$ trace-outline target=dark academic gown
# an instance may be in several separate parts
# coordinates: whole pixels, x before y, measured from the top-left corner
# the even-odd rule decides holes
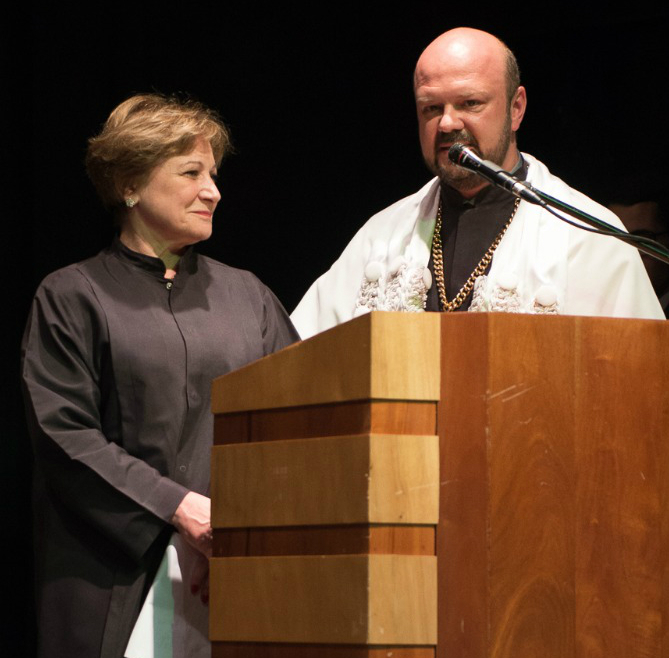
[[[279,301],[255,276],[188,251],[181,260],[175,280],[165,280],[162,261],[129,251],[118,241],[90,260],[59,270],[46,278],[37,291],[24,337],[22,372],[28,419],[35,457],[35,541],[39,656],[64,658],[121,658],[143,601],[174,528],[168,522],[188,490],[208,494],[213,421],[210,409],[210,381],[299,339]]]

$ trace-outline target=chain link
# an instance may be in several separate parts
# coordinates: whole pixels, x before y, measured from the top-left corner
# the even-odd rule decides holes
[[[455,297],[449,302],[446,294],[443,263],[443,248],[441,238],[442,216],[442,200],[439,200],[432,245],[433,266],[439,297],[443,311],[452,312],[461,306],[473,289],[476,279],[484,274],[492,259],[494,253],[501,241],[516,213],[520,202],[520,198],[516,198],[513,210],[507,222],[488,249],[479,263]]]

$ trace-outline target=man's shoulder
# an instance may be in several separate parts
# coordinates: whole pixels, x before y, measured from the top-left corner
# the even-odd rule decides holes
[[[434,196],[439,188],[439,179],[435,177],[429,181],[417,191],[400,199],[378,212],[369,219],[373,219],[383,215],[391,215],[397,212],[401,212],[409,208],[414,208],[418,206],[427,199]]]
[[[598,218],[610,223],[619,228],[623,228],[622,223],[614,213],[582,192],[576,189],[554,174],[550,172],[547,166],[535,157],[523,152],[522,157],[528,162],[528,181],[539,190],[551,195],[562,201],[594,215]]]
[[[361,228],[358,234],[365,234],[369,232],[380,233],[377,237],[382,238],[386,233],[390,234],[404,226],[413,227],[418,220],[434,217],[439,188],[439,180],[435,178],[428,182],[415,193],[402,198],[371,216]]]

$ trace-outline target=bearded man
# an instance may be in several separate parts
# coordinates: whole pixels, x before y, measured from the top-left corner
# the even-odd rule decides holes
[[[356,235],[330,270],[314,283],[291,316],[303,339],[370,310],[407,311],[496,311],[649,318],[664,317],[636,249],[610,237],[599,236],[568,225],[538,207],[515,198],[448,160],[448,149],[455,143],[465,144],[482,156],[546,193],[621,228],[622,224],[613,214],[555,177],[536,158],[519,152],[515,139],[526,109],[527,99],[514,54],[494,35],[468,28],[457,28],[440,35],[420,56],[415,71],[414,84],[421,148],[427,166],[436,177],[415,194],[401,200],[372,217]]]

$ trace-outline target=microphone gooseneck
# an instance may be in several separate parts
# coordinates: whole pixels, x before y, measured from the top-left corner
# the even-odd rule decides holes
[[[469,147],[460,143],[454,143],[448,151],[448,158],[455,164],[473,172],[495,185],[504,189],[526,201],[543,206],[545,203],[529,184],[519,180],[496,164],[480,157]]]

